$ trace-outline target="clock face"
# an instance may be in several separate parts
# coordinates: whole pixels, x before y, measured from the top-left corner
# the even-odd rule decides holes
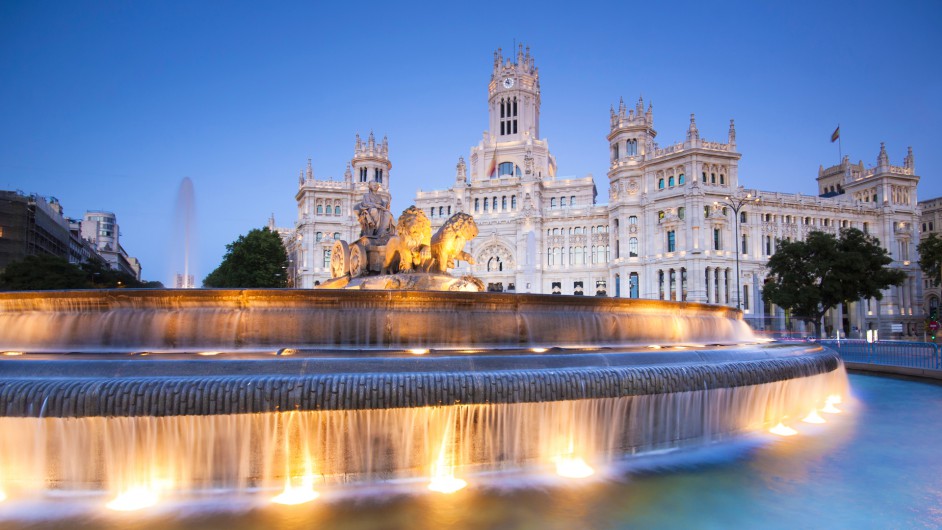
[[[503,86],[508,89],[513,87],[514,85],[514,79],[512,78],[505,78],[503,81]]]

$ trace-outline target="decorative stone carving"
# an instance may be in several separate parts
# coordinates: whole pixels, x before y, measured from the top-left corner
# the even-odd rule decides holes
[[[378,191],[380,187],[379,183],[371,182],[366,193],[360,203],[354,206],[361,228],[361,237],[375,238],[384,241],[394,232],[395,228],[392,214],[389,208],[389,203]]]
[[[431,258],[431,224],[424,212],[413,205],[403,211],[396,226],[396,235],[389,238],[386,247],[382,273],[410,272],[414,270],[428,271]]]
[[[433,272],[447,273],[448,269],[454,268],[456,260],[467,261],[470,265],[475,263],[472,256],[463,250],[466,243],[478,235],[478,229],[472,216],[465,213],[457,213],[447,220],[431,239],[431,253],[432,263],[430,269]]]

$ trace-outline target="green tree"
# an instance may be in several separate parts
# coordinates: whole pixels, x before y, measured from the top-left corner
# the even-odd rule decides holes
[[[0,276],[0,289],[7,290],[39,290],[80,289],[89,287],[88,277],[82,269],[61,257],[48,255],[27,256],[21,260],[9,263]]]
[[[764,299],[783,308],[798,318],[814,324],[816,335],[821,336],[821,319],[826,312],[842,303],[848,303],[864,298],[882,299],[882,291],[890,286],[902,284],[906,277],[905,271],[887,268],[893,260],[877,239],[857,229],[841,229],[840,236],[814,231],[808,234],[804,241],[779,241],[777,251],[770,259],[767,266],[770,272],[769,279],[763,291]]]
[[[226,246],[227,251],[221,264],[203,280],[203,286],[208,287],[262,288],[277,287],[285,287],[287,282],[286,276],[288,263],[287,254],[280,237],[267,228],[255,229]]]
[[[88,287],[97,289],[114,288],[138,288],[143,286],[143,283],[139,281],[134,277],[122,271],[112,269],[100,261],[89,261],[80,266],[86,275]]]
[[[917,249],[919,256],[918,264],[925,275],[932,283],[932,285],[937,286],[942,282],[942,239],[936,233],[932,233],[918,244]]]

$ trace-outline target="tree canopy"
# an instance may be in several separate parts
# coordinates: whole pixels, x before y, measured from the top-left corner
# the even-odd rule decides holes
[[[769,280],[762,291],[764,299],[783,308],[798,318],[812,323],[819,337],[821,332],[821,318],[827,311],[842,303],[848,303],[864,298],[882,299],[882,291],[890,286],[902,284],[906,277],[906,272],[887,267],[893,260],[877,239],[857,229],[842,229],[839,237],[827,233],[815,231],[809,233],[804,241],[778,241],[778,249],[768,262]]]
[[[938,286],[942,280],[942,239],[936,233],[932,233],[918,244],[917,251],[919,255],[919,259],[918,263],[926,278],[930,280],[934,286]]]
[[[227,251],[221,264],[203,280],[203,287],[250,288],[260,288],[283,287],[287,286],[287,272],[288,260],[286,251],[280,236],[266,228],[254,229],[226,246]]]
[[[0,290],[43,290],[76,289],[131,288],[144,287],[145,285],[129,274],[112,269],[100,262],[94,261],[76,265],[61,257],[43,254],[39,255],[27,256],[21,260],[11,262],[0,275]]]
[[[90,287],[87,275],[82,269],[61,257],[43,254],[28,256],[20,260],[9,263],[0,275],[0,289],[7,290],[46,290],[69,289],[81,289]]]

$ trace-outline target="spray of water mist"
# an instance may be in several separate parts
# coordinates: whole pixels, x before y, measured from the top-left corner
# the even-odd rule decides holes
[[[183,177],[178,190],[174,212],[174,223],[173,252],[171,252],[173,259],[171,274],[172,279],[170,285],[174,285],[175,274],[181,274],[185,282],[194,271],[194,258],[192,250],[195,242],[195,198],[192,180],[188,177]]]

